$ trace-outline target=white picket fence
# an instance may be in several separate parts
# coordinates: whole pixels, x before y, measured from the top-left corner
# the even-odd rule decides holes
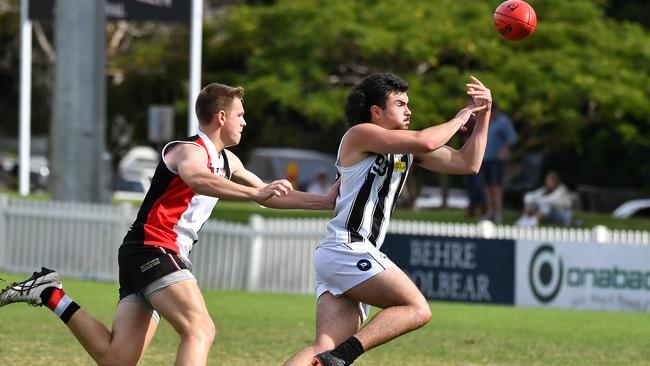
[[[19,273],[31,272],[43,266],[54,268],[64,276],[77,278],[115,281],[117,277],[117,250],[137,211],[135,207],[79,203],[22,200],[0,195],[0,270]],[[312,263],[312,253],[325,232],[327,219],[267,219],[253,215],[248,224],[213,221],[207,222],[200,234],[200,239],[190,256],[194,266],[194,272],[201,286],[206,288],[297,293],[312,293],[314,278]],[[594,242],[616,244],[650,245],[650,231],[623,231],[597,227],[593,229],[567,228],[523,228],[500,225],[496,226],[488,222],[475,223],[437,223],[395,220],[391,225],[390,233],[506,239],[545,240],[567,242]]]

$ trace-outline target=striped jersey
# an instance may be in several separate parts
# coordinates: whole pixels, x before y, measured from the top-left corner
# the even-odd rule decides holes
[[[176,144],[185,143],[194,144],[203,148],[207,154],[208,158],[207,170],[216,175],[230,179],[231,173],[225,150],[219,153],[213,143],[203,132],[199,131],[197,135],[168,143],[162,150],[162,158],[156,169],[149,189],[144,199],[134,223],[124,238],[124,243],[139,243],[167,248],[173,251],[183,258],[187,259],[194,243],[198,240],[198,233],[210,215],[219,198],[196,194],[165,161],[165,153]]]
[[[390,222],[390,217],[403,187],[413,162],[413,154],[372,154],[353,166],[347,167],[340,166],[340,147],[336,165],[341,181],[335,207],[335,216],[329,223],[327,227],[327,235],[320,244],[368,242],[380,249]]]

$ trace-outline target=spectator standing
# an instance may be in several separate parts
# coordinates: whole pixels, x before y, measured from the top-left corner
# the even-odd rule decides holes
[[[489,126],[488,135],[488,141],[480,173],[485,184],[484,189],[486,208],[486,212],[483,218],[492,221],[497,224],[502,222],[503,190],[503,185],[505,162],[509,159],[510,153],[510,147],[518,141],[518,136],[508,116],[501,111],[497,104],[493,102],[492,109],[493,111]]]
[[[470,174],[468,175],[463,175],[463,184],[468,196],[469,203],[467,207],[466,214],[467,218],[473,218],[477,216],[481,216],[485,214],[484,183],[483,174]],[[464,146],[471,136],[473,132],[476,121],[476,117],[472,116],[465,125],[465,130],[459,130],[459,135],[460,147]]]

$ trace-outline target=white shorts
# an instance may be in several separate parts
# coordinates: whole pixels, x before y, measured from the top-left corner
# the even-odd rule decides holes
[[[328,292],[335,296],[341,296],[350,289],[391,267],[395,265],[387,256],[371,244],[365,243],[346,244],[342,243],[322,244],[317,248],[314,254],[314,266],[316,274],[315,286],[316,290],[316,297],[319,298],[323,293]],[[363,321],[369,316],[369,305],[360,303],[360,313]]]

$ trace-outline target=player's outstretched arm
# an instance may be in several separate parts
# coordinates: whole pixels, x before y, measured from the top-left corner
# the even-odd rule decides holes
[[[262,200],[257,200],[258,203],[266,207],[282,209],[300,209],[329,210],[333,209],[338,192],[339,181],[337,181],[332,186],[326,195],[313,194],[294,190],[290,191],[285,195],[280,196],[274,195]],[[261,187],[266,184],[257,176],[253,173],[245,169],[239,158],[235,155],[228,151],[224,150],[228,155],[228,159],[230,163],[232,171],[232,179],[236,182],[249,187]]]
[[[316,210],[330,210],[334,209],[339,190],[340,178],[331,186],[329,192],[325,195],[315,194],[294,190],[283,196],[271,197],[260,204],[271,208],[288,209],[292,208]]]
[[[351,127],[345,136],[345,145],[354,147],[354,150],[366,153],[401,153],[424,154],[433,151],[446,144],[455,134],[468,120],[472,113],[477,113],[485,109],[487,106],[474,104],[465,107],[458,112],[456,116],[447,122],[418,131],[400,130],[395,130],[387,129],[372,123],[363,123]]]
[[[451,174],[475,174],[479,171],[483,158],[487,141],[487,135],[492,103],[491,91],[486,87],[476,78],[472,76],[472,82],[467,85],[467,94],[473,98],[475,104],[481,104],[486,108],[478,112],[477,121],[471,137],[459,151],[448,146],[444,146],[429,153],[416,155],[416,162],[425,169],[437,172]]]
[[[252,200],[260,202],[274,196],[284,196],[292,190],[291,184],[286,180],[280,180],[254,187],[243,185],[213,174],[207,170],[208,159],[204,149],[196,145],[190,144],[183,144],[176,147],[166,155],[165,159],[170,166],[177,171],[182,180],[195,192],[199,194],[225,199],[234,200]]]

